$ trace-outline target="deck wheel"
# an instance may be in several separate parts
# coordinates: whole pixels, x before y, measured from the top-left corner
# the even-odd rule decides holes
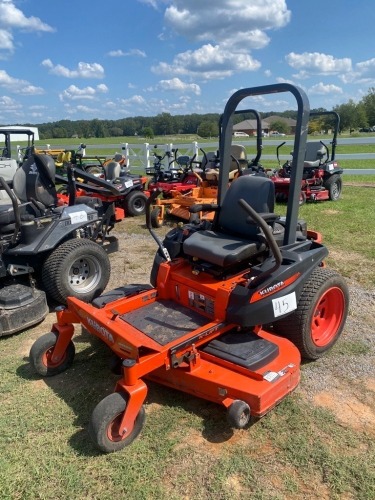
[[[56,362],[52,361],[52,357],[57,338],[57,333],[49,332],[38,339],[33,345],[30,351],[30,362],[36,372],[42,376],[53,376],[61,373],[72,365],[75,355],[75,348],[73,342],[70,341],[64,354],[60,360]]]
[[[136,418],[133,429],[130,433],[125,432],[122,436],[119,432],[119,428],[127,403],[126,397],[116,391],[104,398],[95,408],[92,414],[89,425],[89,433],[93,442],[98,449],[106,453],[118,451],[129,445],[139,434],[143,427],[145,419],[145,412],[142,406]]]
[[[235,400],[229,407],[227,411],[227,421],[233,428],[242,429],[246,427],[250,421],[251,411],[249,405],[245,402],[241,400]]]

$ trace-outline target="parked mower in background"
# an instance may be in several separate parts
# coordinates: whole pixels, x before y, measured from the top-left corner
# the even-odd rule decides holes
[[[164,158],[158,155],[157,167],[154,165],[152,178],[149,181],[147,189],[150,193],[158,188],[161,192],[163,198],[170,198],[174,195],[171,194],[172,191],[184,194],[189,192],[193,187],[198,185],[202,179],[200,177],[195,167],[201,163],[199,162],[195,162],[195,154],[192,158],[188,155],[178,155],[178,151],[177,149],[173,151],[174,159],[171,161],[167,170],[162,169],[159,162]],[[178,167],[171,167],[175,162]],[[149,169],[147,173],[151,173]]]
[[[144,404],[148,390],[146,381],[150,380],[219,404],[227,410],[227,418],[231,427],[244,428],[255,418],[261,417],[277,405],[298,385],[300,378],[300,358],[317,359],[327,352],[338,339],[344,326],[348,310],[348,290],[343,277],[323,266],[328,253],[318,233],[307,230],[305,222],[298,219],[299,197],[305,153],[309,106],[305,92],[291,85],[284,83],[236,91],[228,101],[223,116],[220,146],[220,171],[216,203],[205,209],[216,212],[214,221],[188,224],[172,229],[161,243],[152,229],[148,210],[147,226],[158,247],[150,278],[151,285],[126,285],[104,294],[88,304],[76,298],[68,298],[66,308],[60,308],[51,332],[39,338],[31,348],[30,359],[33,369],[42,376],[51,376],[63,372],[73,363],[75,351],[73,340],[75,323],[102,340],[117,355],[120,377],[113,392],[98,403],[90,418],[89,433],[94,443],[103,452],[117,451],[130,444],[140,434],[145,418]],[[233,114],[237,106],[247,97],[290,91],[297,100],[298,110],[287,215],[284,219],[274,214],[274,183],[266,177],[253,175],[238,176],[229,186]],[[148,202],[150,208],[159,192],[155,191]],[[203,206],[191,206],[190,212],[200,212]]]
[[[0,139],[3,135],[3,141],[0,157],[0,175],[11,187],[12,185],[13,178],[17,169],[29,156],[32,152],[34,147],[34,132],[29,129],[0,128]],[[16,147],[12,146],[12,142],[14,138],[21,135],[27,135],[27,146],[21,148],[20,146]],[[0,199],[4,198],[2,195]]]
[[[120,162],[112,160],[102,164],[102,174],[98,175],[84,171],[72,164],[67,167],[72,173],[74,177],[74,195],[78,201],[81,196],[85,198],[90,197],[99,198],[106,207],[112,204],[116,206],[116,222],[120,221],[126,216],[135,216],[144,215],[147,198],[145,190],[147,180],[146,176],[133,175],[124,170]],[[62,185],[59,189],[59,194],[62,200],[66,202],[68,196],[73,194],[68,191],[69,182],[67,177],[57,175],[56,180]]]
[[[206,152],[201,147],[202,161],[196,161],[195,157],[183,156],[180,162],[186,164],[179,179],[167,182],[149,183],[149,192],[159,188],[162,195],[157,198],[151,213],[151,225],[155,228],[161,227],[167,215],[186,222],[193,220],[213,220],[214,212],[205,208],[216,202],[220,170],[220,144],[217,152]],[[257,129],[256,156],[248,162],[246,149],[243,145],[231,144],[231,164],[229,176],[229,182],[241,175],[265,175],[264,170],[259,161],[261,156],[262,147],[261,130],[261,121],[259,113],[253,109],[234,112],[236,113],[251,113],[255,115],[257,122]],[[193,205],[202,205],[203,209],[192,216],[189,208]],[[223,115],[219,121],[219,130],[221,130]],[[176,162],[180,161],[177,156]]]
[[[13,190],[11,190],[5,180],[0,177],[1,189],[5,190],[10,200],[9,204],[0,204],[0,336],[9,335],[42,321],[48,312],[47,298],[64,305],[68,296],[80,297],[81,300],[90,301],[102,293],[107,285],[110,275],[110,262],[107,254],[118,250],[118,240],[108,234],[111,212],[103,212],[100,198],[80,199],[77,205],[72,199],[65,206],[59,206],[55,185],[55,162],[50,156],[33,154],[17,170],[13,179]]]
[[[306,153],[301,184],[300,205],[307,201],[321,201],[328,200],[335,201],[340,198],[342,190],[342,176],[343,170],[335,159],[335,154],[339,129],[340,121],[339,115],[335,112],[328,111],[326,112],[311,112],[310,117],[314,116],[329,115],[334,118],[333,139],[331,143],[331,154],[328,146],[322,141],[308,141],[306,147]],[[290,184],[292,164],[291,160],[286,161],[282,167],[279,157],[279,149],[286,144],[285,141],[277,146],[277,156],[279,168],[272,173],[271,178],[275,184],[275,192],[277,201],[284,202],[288,201]]]

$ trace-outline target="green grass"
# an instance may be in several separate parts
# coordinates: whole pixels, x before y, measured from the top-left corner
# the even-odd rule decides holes
[[[354,278],[364,286],[371,289],[375,286],[375,269],[373,265],[375,257],[375,239],[373,215],[373,208],[375,204],[375,177],[371,175],[367,176],[344,176],[343,190],[341,198],[335,202],[328,201],[322,202],[308,202],[299,209],[299,217],[307,221],[308,227],[322,233],[324,243],[330,251],[327,261],[330,266],[349,278]],[[277,204],[276,213],[286,214],[286,204]],[[374,187],[363,187],[362,184],[372,185]]]

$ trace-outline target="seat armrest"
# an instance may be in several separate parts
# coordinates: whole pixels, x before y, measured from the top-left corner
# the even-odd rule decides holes
[[[268,224],[273,224],[279,217],[280,216],[274,213],[259,213],[259,216]],[[248,216],[246,220],[247,225],[248,224],[257,225],[259,224],[257,222],[253,220],[251,216]]]
[[[189,207],[189,212],[192,213],[197,213],[203,211],[215,211],[218,209],[218,205],[216,204],[196,204]]]

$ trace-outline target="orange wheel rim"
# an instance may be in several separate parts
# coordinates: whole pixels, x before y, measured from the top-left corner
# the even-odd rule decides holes
[[[312,319],[311,326],[311,332],[312,340],[317,347],[325,347],[335,338],[342,322],[345,305],[345,298],[341,289],[337,287],[332,287],[323,294],[315,308]]]
[[[58,366],[62,364],[64,361],[66,357],[66,353],[64,353],[63,357],[59,360],[56,362],[52,361],[52,357],[54,349],[54,347],[50,347],[43,355],[42,359],[43,363],[46,367],[53,368]]]

